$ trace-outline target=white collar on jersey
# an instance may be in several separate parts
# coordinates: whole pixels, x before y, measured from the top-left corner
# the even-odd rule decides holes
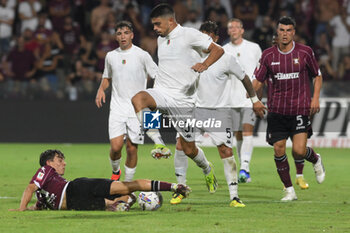
[[[279,49],[278,45],[277,48],[280,53],[285,55],[290,53],[294,50],[295,46],[295,42],[293,40],[293,46],[291,50],[287,52],[283,52]]]
[[[129,49],[123,50],[119,47],[117,48],[118,52],[125,53],[127,53],[133,49],[134,45],[132,43],[132,45]]]
[[[180,29],[181,27],[182,29],[181,25],[177,24],[177,26],[164,38],[169,39],[170,39],[174,37]]]

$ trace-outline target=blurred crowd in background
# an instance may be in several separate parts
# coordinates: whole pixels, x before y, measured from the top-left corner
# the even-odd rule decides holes
[[[220,38],[218,42],[221,46],[231,41],[227,31],[227,24],[229,19],[234,17],[243,20],[245,32],[244,37],[259,44],[262,50],[271,46],[277,20],[282,16],[286,15],[294,17],[297,24],[295,40],[308,45],[312,47],[318,60],[324,80],[323,96],[350,96],[349,86],[350,82],[350,0],[172,0],[168,1],[154,0],[17,0],[0,0],[0,99],[58,99],[74,101],[80,99],[93,99],[102,76],[104,65],[104,58],[107,52],[119,47],[114,38],[116,21],[125,20],[132,22],[134,29],[134,44],[149,52],[157,63],[157,36],[152,29],[150,22],[149,15],[153,7],[158,4],[164,2],[171,4],[174,8],[178,23],[184,26],[198,28],[204,20],[209,20],[217,22],[220,28]]]

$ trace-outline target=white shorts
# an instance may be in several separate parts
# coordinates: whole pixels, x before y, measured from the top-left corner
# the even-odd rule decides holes
[[[196,141],[201,142],[202,137],[204,133],[207,133],[211,139],[214,145],[219,146],[223,144],[232,149],[232,134],[231,121],[232,123],[231,109],[228,108],[216,109],[196,108],[195,112],[195,116],[196,120],[200,120],[204,122],[207,121],[208,124],[202,127],[196,127]],[[219,128],[217,123],[221,122],[220,127]]]
[[[109,139],[112,139],[122,135],[126,135],[131,141],[132,143],[137,144],[143,144],[144,142],[144,135],[142,129],[141,131],[141,126],[137,118],[135,117],[126,117],[114,114],[111,112],[109,116]]]
[[[194,98],[190,97],[182,99],[176,99],[166,93],[166,91],[159,88],[152,88],[146,90],[153,98],[155,101],[158,109],[168,112],[168,117],[171,118],[174,127],[187,142],[191,142],[195,141],[194,128],[187,124],[183,125],[178,122],[186,122],[190,121],[193,117],[194,111]]]
[[[255,126],[256,116],[252,108],[245,107],[243,108],[233,108],[232,111],[232,119],[233,121],[232,126],[233,124],[232,128],[234,132],[238,131],[242,131],[243,127],[243,124],[249,124]]]

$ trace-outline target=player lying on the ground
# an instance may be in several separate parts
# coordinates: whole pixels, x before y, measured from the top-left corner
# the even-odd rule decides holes
[[[191,191],[188,186],[184,185],[152,180],[137,180],[129,182],[122,182],[105,179],[78,178],[72,181],[68,181],[63,178],[66,164],[64,154],[58,150],[48,150],[41,153],[39,162],[41,167],[38,169],[25,190],[22,197],[19,209],[14,209],[19,211],[30,210],[40,210],[44,209],[61,210],[108,210],[112,211],[123,210],[128,210],[135,201],[134,195],[131,192],[138,191],[167,191],[180,192],[187,197]],[[31,199],[34,192],[36,193],[37,201],[35,205],[27,207]]]

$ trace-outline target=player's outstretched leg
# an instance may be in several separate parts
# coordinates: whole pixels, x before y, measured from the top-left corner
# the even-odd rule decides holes
[[[131,192],[140,191],[171,191],[179,193],[186,197],[188,196],[191,191],[190,187],[186,185],[166,182],[162,181],[151,180],[139,179],[140,180],[136,180],[129,182],[124,182],[116,181],[111,183],[110,190],[110,195],[114,195],[116,194],[123,195],[127,195],[133,193]]]

